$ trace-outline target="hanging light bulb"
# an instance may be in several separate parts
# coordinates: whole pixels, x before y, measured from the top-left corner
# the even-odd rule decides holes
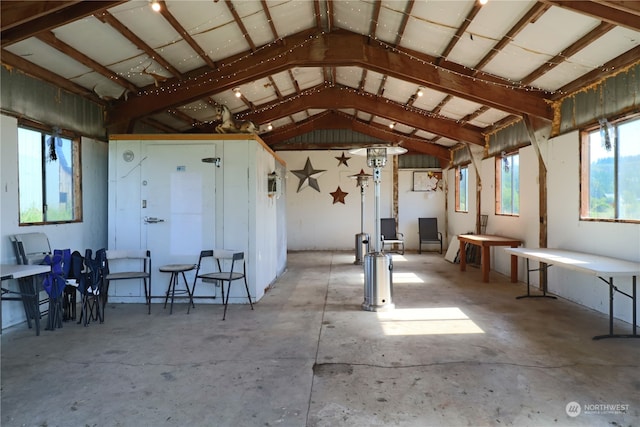
[[[480,5],[484,5],[487,4],[488,0],[479,0]]]
[[[394,129],[395,125],[396,124],[392,122],[392,123],[389,124],[389,128],[392,129]]]
[[[161,6],[159,2],[157,0],[153,0],[149,3],[151,3],[151,7],[153,11],[158,12],[161,10]]]
[[[267,126],[267,130],[269,131],[273,130],[273,127],[271,123],[270,122]]]
[[[239,98],[242,96],[242,93],[241,93],[239,88],[234,88],[233,91],[236,97]]]
[[[417,96],[420,97],[422,97],[424,93],[423,92],[422,88],[419,88],[417,92]]]

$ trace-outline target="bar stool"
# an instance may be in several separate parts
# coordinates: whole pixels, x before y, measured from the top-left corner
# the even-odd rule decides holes
[[[166,265],[159,268],[159,272],[171,273],[171,275],[168,288],[166,293],[164,307],[166,309],[167,304],[170,294],[171,298],[170,314],[172,314],[174,300],[176,293],[181,294],[186,293],[189,297],[189,304],[193,306],[193,296],[186,279],[185,274],[186,271],[190,271],[196,268],[196,265],[192,264],[169,264],[171,265]],[[178,283],[178,278],[180,274],[182,275],[185,287],[185,289],[181,289],[175,290]]]

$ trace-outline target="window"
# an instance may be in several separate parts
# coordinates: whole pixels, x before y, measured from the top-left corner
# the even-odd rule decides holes
[[[640,144],[638,144],[638,135],[640,135],[640,117],[622,119],[614,123],[603,120],[598,128],[588,130],[582,134],[581,155],[581,219],[626,220],[640,220],[640,157]]]
[[[26,128],[18,128],[19,207],[19,221],[21,225],[78,221],[82,219],[80,187],[79,141]]]
[[[456,194],[455,192],[456,200],[456,211],[461,212],[468,212],[468,166],[461,166],[456,169],[456,188],[455,186]]]
[[[496,214],[517,216],[519,213],[519,153],[505,154],[504,153],[500,156],[496,157]]]

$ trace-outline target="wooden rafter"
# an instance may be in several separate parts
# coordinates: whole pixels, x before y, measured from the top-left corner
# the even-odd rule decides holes
[[[183,39],[198,55],[208,66],[214,69],[218,67],[217,66],[199,44],[195,41],[184,27],[180,23],[169,11],[164,0],[161,0],[161,7],[160,12],[163,17],[176,31]]]
[[[67,44],[58,39],[52,32],[49,31],[40,33],[36,36],[38,39],[89,68],[94,70],[101,75],[119,85],[130,92],[135,93],[138,89],[136,86],[122,77],[103,66],[94,60],[88,57]]]
[[[538,78],[557,66],[566,61],[567,59],[580,51],[614,28],[614,25],[606,22],[601,22],[598,26],[587,34],[539,67],[521,80],[523,84],[530,84]]]
[[[481,69],[485,66],[508,44],[530,23],[535,22],[551,6],[540,3],[535,3],[518,21],[493,47],[475,66],[474,75],[477,75]],[[448,94],[438,105],[432,112],[439,114],[446,104],[454,97]],[[462,27],[466,29],[479,10],[474,10],[480,6],[477,4],[467,17]],[[464,123],[477,117],[488,109],[485,105],[467,117],[463,119]],[[463,32],[460,33],[460,28],[455,36],[461,36]],[[447,57],[444,54],[439,60]],[[454,40],[457,42],[458,38],[454,36]],[[452,42],[450,44],[451,48],[453,48]]]
[[[449,54],[453,49],[464,33],[482,7],[477,1],[465,18],[460,27],[459,27],[447,46],[440,55],[440,58],[438,58],[438,63],[442,59],[446,59]]]
[[[158,63],[168,71],[176,78],[182,79],[182,74],[165,59],[161,56],[153,49],[116,18],[107,11],[104,11],[94,16],[98,19],[111,26],[125,37],[132,43],[147,54],[150,59]]]
[[[640,31],[640,14],[635,7],[629,6],[629,2],[607,2],[585,1],[549,0],[541,0],[546,3],[568,9],[577,12],[617,25],[631,29],[635,31]]]
[[[3,49],[1,52],[1,63],[11,69],[15,69],[33,77],[46,81],[55,86],[67,91],[90,99],[101,104],[105,104],[94,92],[68,80],[25,59],[8,51]]]
[[[1,23],[0,44],[2,48],[28,38],[45,31],[49,31],[57,27],[100,12],[124,2],[124,0],[116,1],[0,1],[0,15]]]

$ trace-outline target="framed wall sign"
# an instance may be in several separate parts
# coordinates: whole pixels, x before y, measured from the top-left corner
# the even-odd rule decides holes
[[[438,187],[439,181],[438,174],[430,171],[414,171],[413,176],[413,191],[435,191]]]

